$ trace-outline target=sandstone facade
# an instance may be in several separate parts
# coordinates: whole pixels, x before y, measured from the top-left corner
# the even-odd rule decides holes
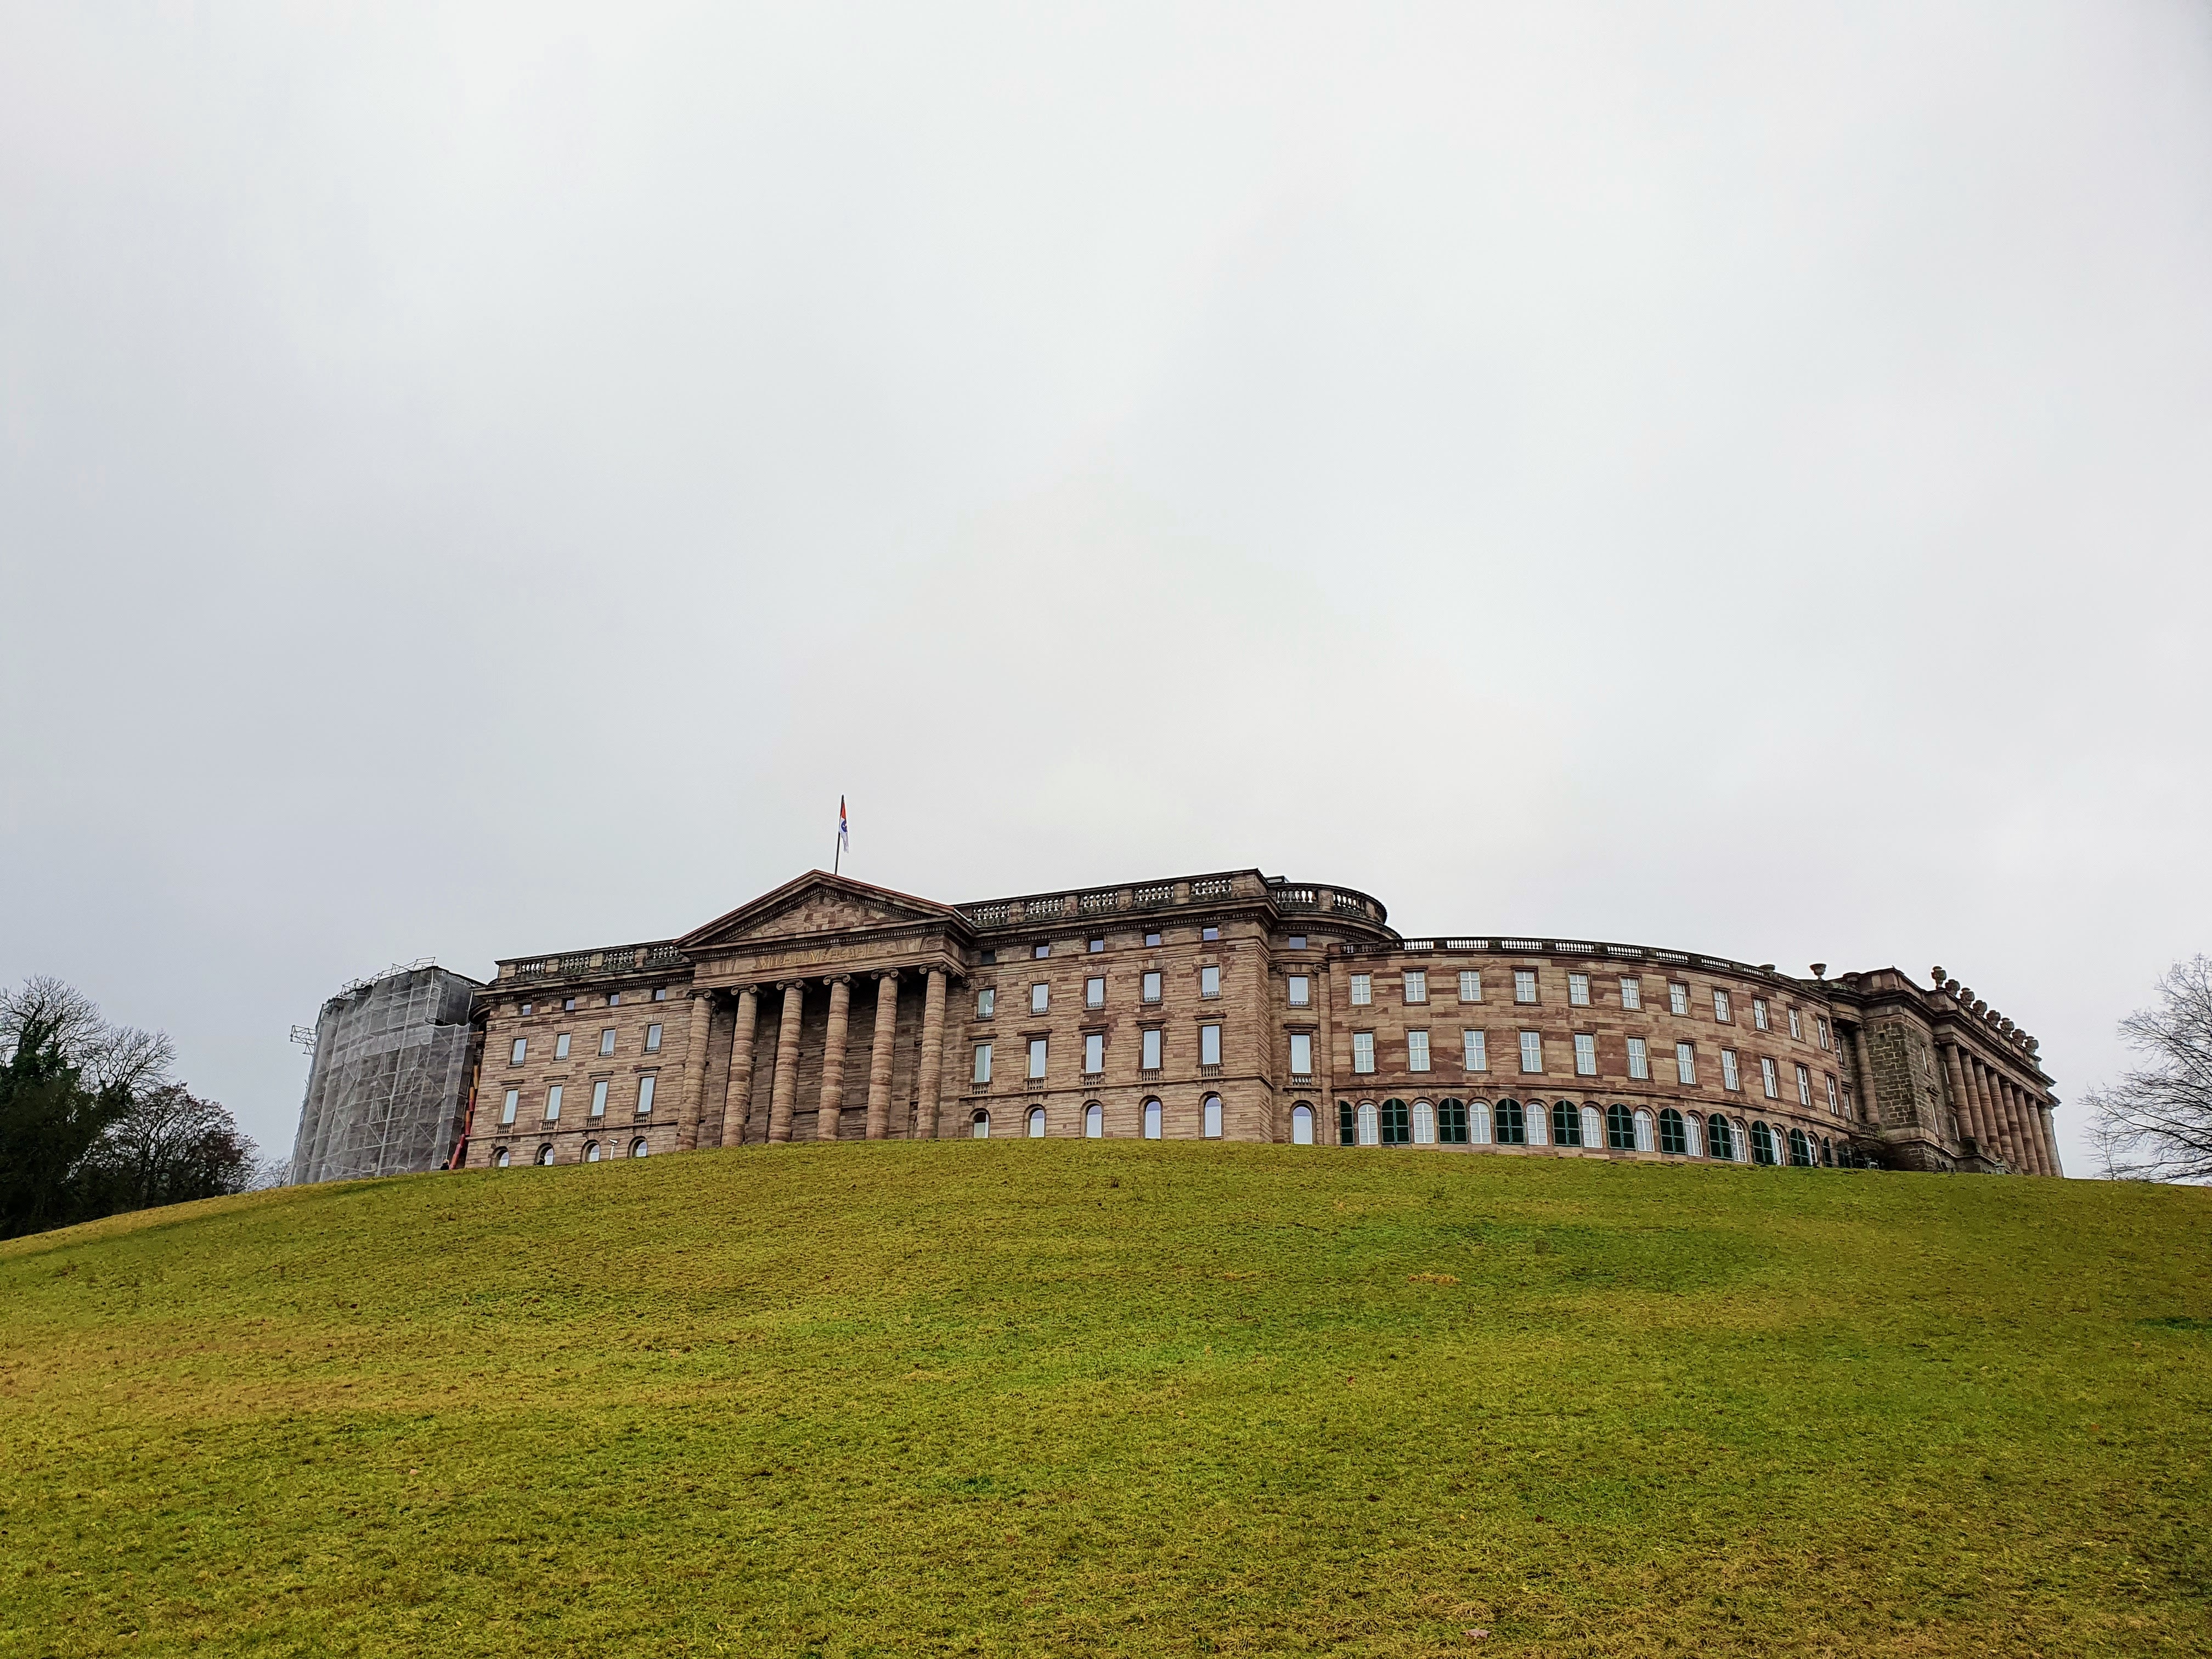
[[[1251,871],[944,905],[816,871],[672,941],[505,960],[475,1002],[480,1045],[460,1164],[557,1162],[796,1140],[1042,1135],[1234,1139],[1539,1156],[1869,1164],[1921,1170],[2058,1174],[2051,1087],[2032,1040],[1936,969],[1928,988],[1894,968],[1809,978],[1690,952],[1595,941],[1473,935],[1407,939],[1389,927],[1384,906],[1357,889],[1290,882]]]

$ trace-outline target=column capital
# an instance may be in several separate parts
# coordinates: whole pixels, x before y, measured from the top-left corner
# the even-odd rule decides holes
[[[833,973],[823,975],[823,982],[830,985],[850,984],[854,976],[851,973]]]

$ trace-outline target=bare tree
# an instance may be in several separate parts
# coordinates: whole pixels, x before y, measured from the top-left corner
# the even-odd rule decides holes
[[[2201,955],[2171,968],[2160,982],[2156,1005],[2130,1015],[2118,1028],[2124,1042],[2149,1058],[2150,1064],[2086,1097],[2092,1113],[2092,1138],[2102,1154],[2107,1175],[2114,1178],[2172,1182],[2212,1182],[2212,959]]]

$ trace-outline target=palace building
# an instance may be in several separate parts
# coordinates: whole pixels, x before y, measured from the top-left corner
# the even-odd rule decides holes
[[[674,939],[504,960],[473,999],[478,1049],[454,1167],[556,1163],[805,1140],[1061,1136],[1269,1141],[1293,1146],[2058,1175],[2051,1089],[2033,1040],[1936,968],[1929,987],[1894,968],[1803,977],[1690,951],[1597,941],[1494,936],[1402,938],[1367,893],[1243,871],[949,905],[815,871]]]

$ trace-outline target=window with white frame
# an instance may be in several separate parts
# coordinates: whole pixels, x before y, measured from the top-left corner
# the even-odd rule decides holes
[[[1085,1070],[1086,1075],[1096,1076],[1104,1072],[1103,1056],[1105,1038],[1103,1033],[1085,1033],[1084,1039]]]
[[[1103,1106],[1096,1102],[1086,1104],[1085,1110],[1085,1137],[1095,1139],[1103,1138]]]
[[[1484,1031],[1477,1030],[1465,1030],[1462,1033],[1464,1069],[1469,1072],[1486,1072],[1486,1036]]]
[[[1356,972],[1350,976],[1350,1004],[1356,1006],[1372,1005],[1371,975]]]
[[[1463,969],[1458,972],[1458,1000],[1462,1003],[1474,1003],[1481,1000],[1480,980],[1479,970]]]
[[[1164,1034],[1158,1027],[1146,1028],[1142,1031],[1140,1043],[1140,1066],[1142,1070],[1153,1073],[1163,1068]]]
[[[1201,1105],[1201,1131],[1203,1139],[1220,1139],[1223,1133],[1223,1104],[1219,1095],[1209,1094],[1204,1097]]]
[[[610,1084],[608,1080],[601,1079],[594,1082],[589,1115],[592,1118],[599,1118],[605,1115]]]
[[[1407,1035],[1407,1066],[1409,1072],[1424,1073],[1431,1070],[1429,1034],[1426,1030],[1409,1030]]]
[[[1765,1031],[1771,1029],[1769,1008],[1765,999],[1755,997],[1753,1000],[1753,1008],[1755,1030]]]
[[[1650,1075],[1648,1053],[1645,1038],[1630,1037],[1626,1041],[1628,1074],[1633,1079],[1648,1079]]]
[[[1522,1073],[1525,1074],[1540,1074],[1544,1070],[1540,1032],[1524,1030],[1519,1033],[1520,1062]]]
[[[1670,982],[1668,988],[1670,1013],[1678,1016],[1686,1016],[1689,1012],[1689,989],[1686,983]]]
[[[1046,1077],[1048,1039],[1042,1036],[1030,1038],[1028,1044],[1028,1079],[1042,1079]]]
[[[541,1167],[550,1167],[555,1163],[555,1148],[550,1145],[545,1145],[539,1149],[535,1159],[536,1164]]]
[[[1725,1023],[1731,1019],[1729,997],[1727,991],[1716,988],[1712,993],[1713,1014],[1716,1021]]]
[[[1590,1006],[1589,977],[1587,974],[1571,973],[1568,977],[1570,1005],[1575,1006]]]
[[[648,1054],[659,1053],[662,1044],[663,1027],[657,1023],[647,1026],[643,1051]]]
[[[1290,1071],[1292,1076],[1309,1077],[1312,1074],[1312,1034],[1304,1032],[1290,1033],[1289,1050]]]
[[[1840,1100],[1837,1079],[1833,1074],[1826,1074],[1825,1079],[1827,1106],[1832,1115],[1840,1115]]]
[[[1818,1045],[1823,1051],[1831,1049],[1831,1037],[1829,1024],[1826,1018],[1816,1017],[1816,1028]]]
[[[1104,976],[1091,976],[1085,980],[1085,1008],[1093,1010],[1101,1009],[1105,1006],[1106,981]]]
[[[1425,1004],[1428,1000],[1425,970],[1407,969],[1402,974],[1404,1002],[1408,1005]]]
[[[1516,1004],[1534,1004],[1537,1000],[1537,974],[1533,970],[1516,970],[1514,975]]]
[[[571,1040],[570,1034],[563,1032],[556,1035],[555,1050],[556,1060],[569,1058]]]
[[[1218,941],[1220,937],[1218,926],[1206,926],[1201,927],[1201,941]]]
[[[1200,1062],[1202,1066],[1218,1066],[1222,1062],[1221,1038],[1222,1028],[1217,1022],[1200,1024]]]
[[[1597,1060],[1594,1034],[1576,1034],[1573,1038],[1576,1072],[1578,1076],[1595,1076],[1597,1073]]]
[[[519,1103],[520,1090],[510,1088],[505,1091],[500,1122],[503,1126],[512,1125],[515,1121]]]
[[[1030,1006],[1031,1014],[1041,1014],[1049,1012],[1049,983],[1034,983],[1031,988],[1030,1003]]]
[[[988,1043],[975,1045],[972,1079],[975,1084],[984,1085],[991,1081],[993,1045]]]
[[[1809,1108],[1813,1103],[1811,1075],[1808,1067],[1802,1064],[1796,1064],[1795,1070],[1797,1092],[1801,1105]]]
[[[1027,1133],[1029,1138],[1044,1138],[1046,1134],[1046,1113],[1042,1107],[1033,1107],[1029,1110],[1026,1119]]]
[[[1206,999],[1215,999],[1220,995],[1221,981],[1219,966],[1209,964],[1201,966],[1200,995]]]
[[[1358,1031],[1352,1034],[1353,1072],[1359,1073],[1372,1073],[1375,1069],[1374,1046],[1374,1034],[1370,1031]]]
[[[1426,1100],[1416,1100],[1412,1106],[1412,1139],[1414,1145],[1436,1145],[1436,1111],[1433,1103]]]
[[[1765,1097],[1771,1099],[1779,1098],[1778,1071],[1776,1062],[1771,1058],[1762,1057],[1760,1062],[1763,1091]]]
[[[656,1089],[656,1074],[646,1073],[640,1078],[635,1111],[638,1115],[645,1115],[652,1113]]]
[[[563,1091],[563,1085],[556,1084],[550,1086],[544,1115],[547,1121],[557,1121],[561,1115]]]
[[[980,1018],[994,1018],[995,1007],[995,988],[992,987],[982,987],[976,992],[976,1017]]]
[[[977,1109],[971,1119],[971,1137],[977,1139],[988,1139],[990,1125],[989,1115],[988,1109]]]
[[[1290,1007],[1302,1008],[1310,1006],[1310,976],[1304,975],[1293,975],[1287,977],[1287,1003]]]
[[[1800,1010],[1793,1005],[1785,1009],[1790,1035],[1793,1040],[1802,1041],[1803,1036]]]
[[[616,1052],[617,1033],[616,1028],[607,1028],[603,1030],[599,1048],[599,1054],[603,1057],[612,1055]]]
[[[1724,1048],[1720,1051],[1723,1085],[1725,1089],[1732,1091],[1741,1088],[1736,1051],[1729,1048]]]
[[[1162,1104],[1158,1099],[1148,1099],[1144,1102],[1142,1110],[1142,1138],[1156,1139],[1163,1138],[1164,1126]]]
[[[1675,1054],[1679,1083],[1685,1086],[1694,1086],[1697,1082],[1695,1053],[1693,1044],[1685,1042],[1675,1044]]]
[[[1141,1000],[1147,1004],[1158,1004],[1162,1000],[1163,975],[1158,969],[1143,973],[1141,983]]]
[[[1621,1005],[1625,1010],[1639,1010],[1641,1006],[1641,994],[1640,980],[1633,976],[1624,976],[1619,981]]]
[[[510,1150],[502,1146],[495,1152],[493,1161],[495,1167],[503,1169],[509,1167],[510,1160]]]

